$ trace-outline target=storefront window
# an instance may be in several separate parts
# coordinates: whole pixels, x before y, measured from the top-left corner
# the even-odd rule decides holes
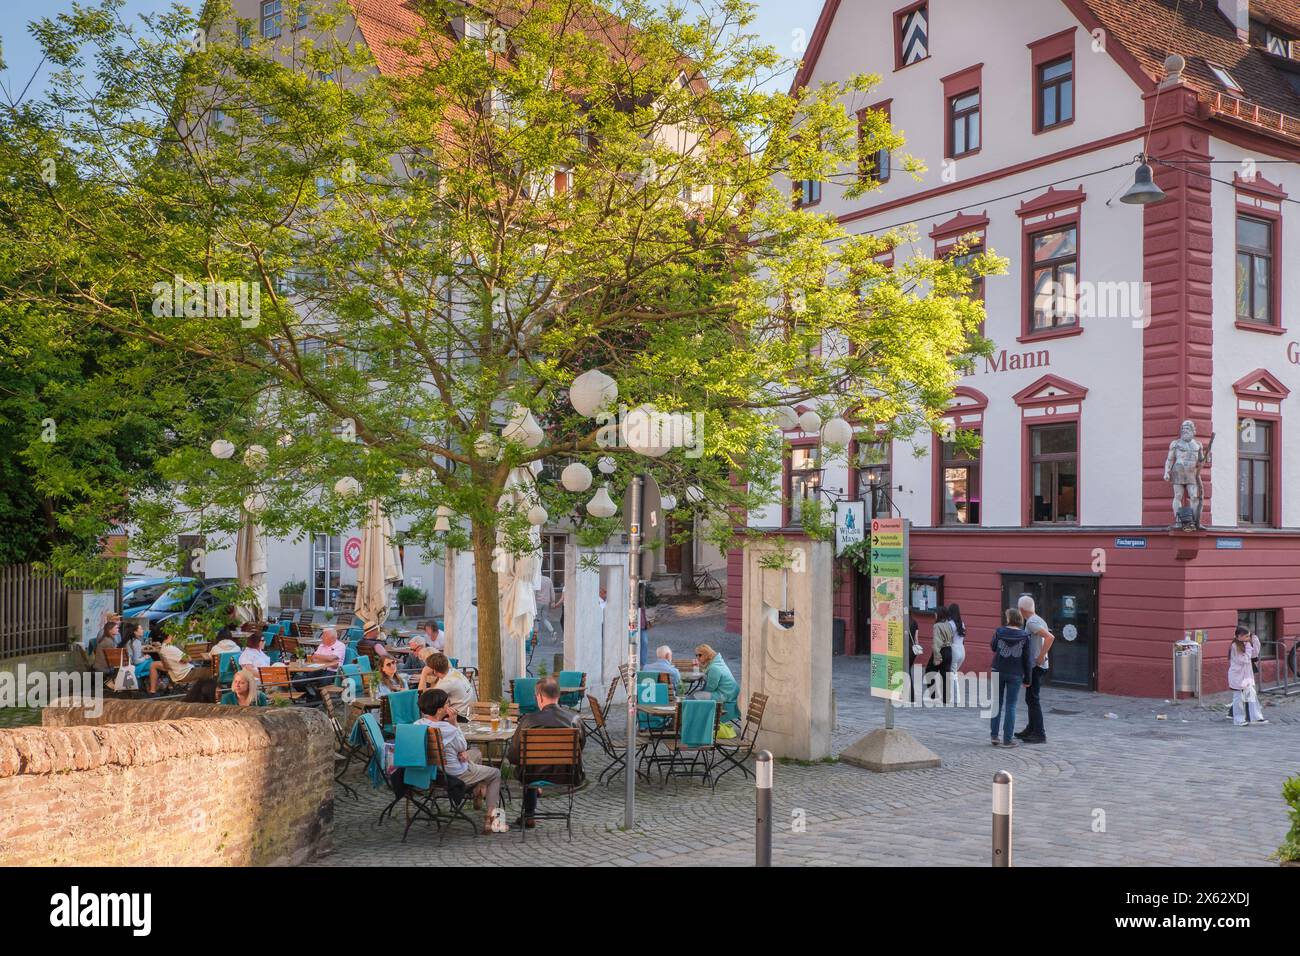
[[[1077,423],[1031,427],[1031,521],[1035,523],[1078,524],[1078,444]]]
[[[1261,659],[1273,659],[1276,654],[1276,610],[1248,610],[1238,612],[1238,626],[1245,627],[1259,638],[1261,647],[1260,654]]]

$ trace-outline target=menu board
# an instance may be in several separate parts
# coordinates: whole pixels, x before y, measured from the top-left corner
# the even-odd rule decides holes
[[[903,694],[903,678],[906,666],[906,637],[908,582],[908,530],[906,519],[873,519],[871,526],[871,616],[871,696],[900,700]]]

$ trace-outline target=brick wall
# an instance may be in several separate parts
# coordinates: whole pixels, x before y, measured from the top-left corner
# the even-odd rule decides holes
[[[328,849],[332,830],[334,735],[322,713],[300,708],[268,708],[249,711],[231,707],[155,701],[105,700],[100,718],[90,719],[78,708],[55,705],[43,711],[43,726],[0,731],[0,865],[270,865],[299,863]]]

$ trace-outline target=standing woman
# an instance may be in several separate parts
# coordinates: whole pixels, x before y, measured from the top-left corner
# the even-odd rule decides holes
[[[1269,723],[1262,714],[1258,701],[1258,694],[1252,664],[1261,651],[1258,637],[1243,626],[1238,625],[1228,653],[1229,660],[1228,679],[1229,688],[1234,692],[1231,710],[1234,725],[1243,726],[1249,723]]]
[[[960,707],[961,702],[960,685],[958,676],[965,659],[964,639],[967,634],[958,604],[954,603],[948,607],[949,620],[953,626],[954,632],[951,653],[950,679],[954,703]]]
[[[946,705],[948,677],[952,663],[952,646],[955,635],[954,625],[949,619],[949,609],[942,605],[937,608],[935,624],[932,633],[932,645],[930,659],[926,667],[926,673],[935,672],[939,673],[941,701]]]

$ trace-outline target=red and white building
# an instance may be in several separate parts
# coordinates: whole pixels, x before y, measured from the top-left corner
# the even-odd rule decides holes
[[[819,461],[817,436],[790,432],[785,467],[786,501],[748,516],[750,527],[798,537],[800,499],[865,500],[867,512],[910,518],[914,594],[960,605],[969,631],[967,670],[988,666],[987,638],[1019,593],[1033,592],[1058,639],[1053,655],[1053,681],[1110,693],[1169,696],[1172,643],[1190,631],[1206,629],[1205,691],[1226,687],[1226,647],[1238,620],[1248,620],[1266,642],[1300,632],[1300,489],[1300,349],[1300,270],[1288,268],[1283,254],[1300,246],[1300,1],[1281,0],[984,0],[827,0],[796,82],[807,85],[873,72],[884,79],[871,98],[850,108],[884,110],[928,169],[919,181],[884,156],[874,166],[881,188],[852,201],[832,182],[801,187],[804,205],[864,234],[915,222],[918,244],[894,255],[941,254],[959,238],[971,236],[1010,262],[1009,273],[985,280],[986,333],[996,347],[959,386],[950,412],[954,427],[979,431],[983,447],[973,461],[949,454],[939,434],[918,437],[923,458],[907,443],[875,443],[863,428],[847,462]],[[1193,420],[1202,443],[1216,435],[1205,475],[1204,531],[1173,531],[1172,489],[1161,473],[1182,420]],[[835,605],[847,653],[868,653],[863,577],[839,561]],[[1143,207],[1120,204],[1140,153],[1148,153],[1166,201]],[[1080,293],[1068,308],[1046,309],[1037,290],[1052,279]],[[739,628],[741,560],[730,556],[729,627]],[[1166,75],[1170,52],[1186,59],[1181,76]],[[934,618],[918,612],[923,640]],[[1150,302],[1124,301],[1145,287]]]

